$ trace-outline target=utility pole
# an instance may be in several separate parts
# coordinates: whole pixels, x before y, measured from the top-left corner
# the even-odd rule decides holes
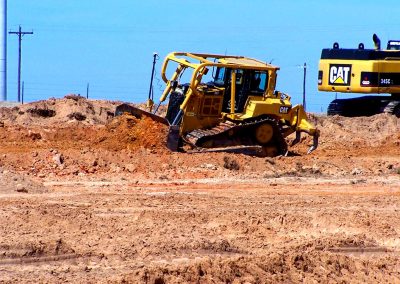
[[[86,97],[88,100],[89,96],[89,83],[87,83],[86,93]]]
[[[150,112],[152,112],[152,109],[154,104],[154,100],[153,95],[154,97],[153,88],[153,83],[155,67],[156,62],[159,57],[157,53],[153,53],[153,57],[152,70],[150,84],[148,97],[147,106]]]
[[[306,63],[304,63],[303,68],[304,73],[303,80],[303,105],[305,111],[306,109],[306,75],[307,67]]]
[[[22,81],[22,92],[21,99],[21,103],[24,104],[24,81]]]
[[[18,102],[22,101],[21,100],[21,69],[22,51],[22,37],[27,34],[33,34],[33,32],[23,32],[21,28],[21,26],[19,26],[19,30],[16,32],[11,32],[10,30],[9,34],[14,34],[18,35],[19,39],[19,48],[18,67]]]
[[[0,0],[0,101],[7,101],[7,0]]]

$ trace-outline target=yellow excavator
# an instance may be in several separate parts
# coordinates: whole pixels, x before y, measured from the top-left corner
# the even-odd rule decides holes
[[[258,148],[266,156],[287,155],[288,149],[285,138],[292,133],[296,133],[296,137],[293,141],[292,146],[300,141],[301,131],[313,136],[313,143],[308,153],[316,149],[318,145],[319,130],[309,121],[302,105],[292,106],[290,96],[275,90],[278,67],[254,59],[241,56],[235,56],[178,52],[173,52],[166,57],[162,66],[161,76],[166,85],[161,97],[158,106],[151,112],[154,103],[149,99],[149,111],[145,111],[128,104],[123,104],[117,107],[116,115],[127,112],[139,117],[145,115],[169,126],[169,133],[167,139],[167,147],[173,151],[187,150],[192,151],[234,151]],[[155,114],[160,106],[168,97],[169,101],[165,117],[161,117]],[[166,72],[171,72],[173,76],[167,77]]]
[[[343,99],[336,99],[329,104],[327,113],[330,115],[339,115],[351,117],[362,116],[369,116],[381,113],[390,113],[400,117],[400,41],[396,40],[389,40],[385,50],[381,50],[381,43],[378,36],[374,33],[373,38],[375,49],[365,49],[363,43],[359,43],[358,48],[340,48],[337,42],[333,43],[333,48],[327,48],[322,50],[321,57],[319,64],[318,83],[318,90],[328,92],[353,93],[358,93],[367,94],[366,96]],[[388,96],[382,96],[382,94],[391,94]]]

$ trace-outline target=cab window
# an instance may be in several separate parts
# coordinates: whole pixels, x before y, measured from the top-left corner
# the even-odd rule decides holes
[[[265,91],[267,87],[268,77],[268,73],[260,71],[254,71],[254,72],[251,77],[251,79],[250,90],[256,92],[265,92]]]
[[[225,85],[226,69],[227,68],[223,68],[219,67],[220,68],[217,68],[216,74],[214,79],[214,83],[221,86]]]

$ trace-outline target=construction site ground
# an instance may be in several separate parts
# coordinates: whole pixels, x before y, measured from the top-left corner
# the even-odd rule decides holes
[[[400,283],[400,119],[388,114],[381,114],[370,117],[348,118],[336,116],[310,115],[321,132],[319,149],[309,155],[305,155],[313,140],[305,135],[299,144],[291,148],[288,157],[262,157],[233,153],[171,153],[164,147],[167,127],[148,118],[140,119],[126,115],[114,118],[113,113],[119,102],[87,100],[79,96],[69,95],[62,99],[53,99],[12,107],[0,107],[0,283],[212,283]]]

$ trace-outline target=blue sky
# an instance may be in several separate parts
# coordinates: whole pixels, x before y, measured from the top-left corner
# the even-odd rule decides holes
[[[303,63],[307,62],[307,110],[315,112],[326,111],[327,104],[334,98],[335,94],[318,92],[317,87],[318,62],[322,48],[331,47],[336,40],[343,47],[357,47],[359,42],[364,42],[367,49],[373,47],[372,34],[377,33],[385,46],[387,39],[400,39],[400,5],[398,1],[317,1],[261,0],[241,1],[205,0],[201,1],[185,0],[151,0],[141,1],[131,0],[97,1],[81,0],[58,1],[54,0],[8,0],[8,30],[17,30],[20,24],[25,31],[33,30],[34,34],[23,37],[23,62],[22,77],[25,84],[25,101],[31,101],[53,97],[61,97],[69,93],[86,94],[86,84],[90,83],[90,98],[141,102],[147,99],[153,52],[158,52],[161,58],[156,67],[158,79],[163,56],[172,51],[184,51],[243,55],[270,62],[281,67],[278,79],[278,89],[291,95],[294,104],[302,102]],[[16,101],[17,94],[17,63],[18,41],[16,35],[8,35],[8,100]],[[160,96],[162,85],[155,85],[155,97]],[[346,97],[344,93],[337,97]]]

